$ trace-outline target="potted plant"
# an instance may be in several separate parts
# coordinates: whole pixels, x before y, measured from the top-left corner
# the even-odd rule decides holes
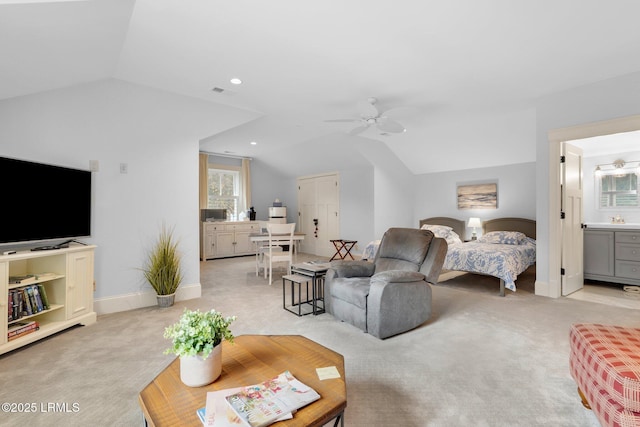
[[[157,295],[157,299],[159,307],[167,307],[173,305],[175,297],[175,293],[183,279],[183,273],[181,265],[181,256],[178,250],[178,242],[173,239],[173,229],[168,229],[163,225],[157,240],[147,256],[146,262],[142,270],[145,278],[155,291]]]
[[[197,387],[209,384],[217,379],[221,372],[222,364],[221,352],[223,339],[233,343],[234,336],[230,329],[230,324],[237,318],[233,316],[225,317],[214,309],[206,312],[194,311],[185,308],[184,312],[177,323],[165,328],[164,337],[172,341],[172,346],[166,350],[165,354],[173,353],[180,357],[180,376],[183,383],[189,386]]]

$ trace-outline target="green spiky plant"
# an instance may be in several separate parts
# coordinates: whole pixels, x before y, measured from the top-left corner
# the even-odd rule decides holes
[[[161,231],[155,244],[149,253],[144,266],[142,270],[145,278],[158,295],[170,295],[176,292],[183,279],[183,273],[181,265],[181,256],[178,250],[178,243],[173,236],[173,228],[169,229],[163,224]]]

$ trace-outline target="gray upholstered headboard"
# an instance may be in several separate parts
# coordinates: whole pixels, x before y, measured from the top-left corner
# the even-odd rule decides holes
[[[527,236],[536,239],[536,221],[522,218],[500,218],[489,220],[483,222],[483,234],[493,231],[518,231],[523,233]],[[424,224],[440,225],[449,226],[459,235],[462,240],[465,240],[466,230],[466,225],[465,221],[447,217],[433,217],[420,220],[419,222],[420,228]]]
[[[419,225],[421,228],[423,224],[439,225],[448,226],[452,228],[454,232],[460,236],[460,239],[465,240],[466,228],[465,221],[447,217],[433,217],[420,220]]]
[[[536,239],[536,221],[522,218],[499,218],[497,219],[488,220],[483,222],[483,234],[493,231],[518,231],[523,233],[527,236]]]

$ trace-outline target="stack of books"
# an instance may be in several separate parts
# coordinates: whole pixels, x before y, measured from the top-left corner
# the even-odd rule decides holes
[[[289,371],[285,371],[273,379],[254,385],[216,391],[207,393],[206,406],[197,411],[198,416],[205,427],[264,427],[279,421],[293,418],[293,413],[300,408],[319,399],[320,395],[316,391],[297,380]]]
[[[11,341],[15,339],[38,330],[39,326],[38,322],[34,321],[30,321],[28,322],[17,322],[9,325],[8,330],[8,341]]]

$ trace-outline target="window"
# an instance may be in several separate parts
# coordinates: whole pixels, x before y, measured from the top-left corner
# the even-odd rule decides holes
[[[637,208],[639,205],[638,190],[638,175],[634,172],[623,172],[621,173],[596,175],[599,182],[599,208],[617,208],[624,207]]]
[[[208,208],[213,209],[227,209],[227,219],[232,220],[238,218],[238,214],[240,194],[240,170],[213,168],[208,168]]]

